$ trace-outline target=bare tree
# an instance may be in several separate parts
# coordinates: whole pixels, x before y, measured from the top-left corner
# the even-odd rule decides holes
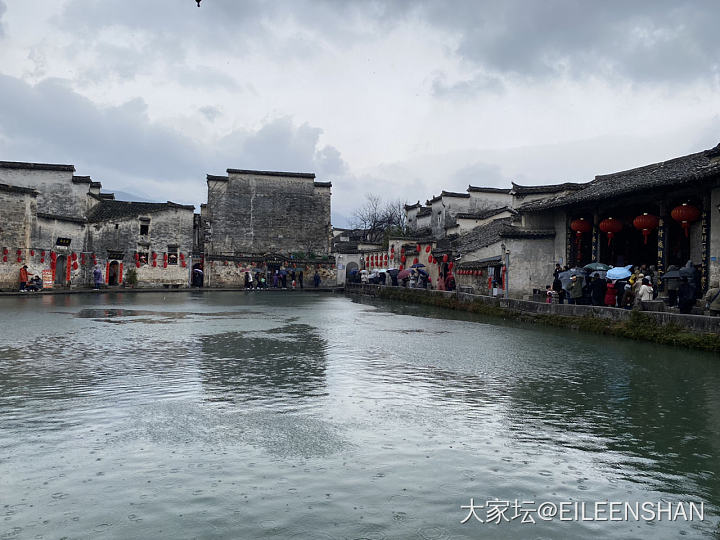
[[[405,210],[405,202],[398,200],[390,202],[384,202],[380,196],[373,194],[367,194],[365,204],[353,213],[351,224],[354,228],[364,231],[365,241],[379,243],[386,241],[389,234],[396,234],[401,235],[406,233],[407,225]]]

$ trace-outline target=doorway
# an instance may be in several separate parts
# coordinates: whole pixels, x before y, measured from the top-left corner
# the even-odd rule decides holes
[[[117,286],[119,278],[119,265],[118,261],[114,261],[109,264],[108,281],[108,286]]]
[[[56,258],[55,265],[55,279],[54,281],[55,285],[59,285],[63,286],[66,285],[67,277],[67,258],[65,255],[61,255]]]

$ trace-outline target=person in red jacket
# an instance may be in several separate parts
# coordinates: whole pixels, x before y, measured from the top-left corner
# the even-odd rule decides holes
[[[606,306],[611,307],[616,307],[617,296],[617,292],[615,284],[609,280],[608,280],[606,288],[605,297],[604,302]]]
[[[32,274],[28,273],[28,269],[27,265],[24,265],[20,270],[20,291],[27,291],[26,287],[27,283],[29,280],[29,276],[34,274]]]

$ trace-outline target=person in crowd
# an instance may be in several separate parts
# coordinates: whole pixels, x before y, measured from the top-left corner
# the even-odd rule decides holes
[[[668,294],[668,305],[672,307],[677,305],[678,290],[680,283],[680,279],[675,277],[667,278],[663,277],[665,288]],[[670,265],[668,268],[668,273],[680,270],[676,265]]]
[[[245,272],[244,275],[244,287],[246,290],[251,288],[250,276],[249,272]]]
[[[290,271],[290,277],[291,283],[294,282],[296,282],[296,272],[294,269]],[[295,288],[294,284],[293,287],[294,288]]]
[[[592,280],[590,285],[591,291],[591,300],[593,306],[603,306],[605,297],[606,289],[606,285],[605,281],[599,275],[595,275]]]
[[[615,283],[608,279],[606,282],[606,287],[604,299],[604,305],[608,307],[615,307],[617,303],[617,292]]]
[[[43,286],[42,280],[39,275],[35,275],[27,282],[27,290],[34,291],[38,291],[42,290]]]
[[[379,277],[379,284],[381,285],[385,285],[386,283],[386,277],[387,277],[385,272],[380,272]]]
[[[25,292],[27,283],[29,280],[29,276],[34,275],[28,272],[28,265],[23,265],[19,273],[19,282],[20,280],[19,289],[20,291]]]
[[[546,285],[546,296],[545,303],[549,304],[553,303],[553,300],[554,292],[552,289],[551,285]]]
[[[583,296],[583,289],[582,280],[578,279],[578,275],[572,275],[571,278],[571,282],[569,288],[570,296],[569,303],[574,304],[581,304]]]
[[[391,280],[391,284],[393,287],[397,287],[398,285],[398,281],[397,276],[398,272],[395,271],[390,274]]]
[[[553,274],[553,276],[556,280],[559,274],[563,271],[561,265],[558,263],[556,263],[555,268]]]
[[[446,290],[450,291],[454,291],[456,288],[456,282],[453,274],[452,273],[448,273],[445,279],[445,286]]]
[[[99,290],[101,288],[103,280],[102,273],[101,269],[99,265],[96,265],[93,271],[93,276],[94,288],[95,290]]]
[[[556,274],[553,281],[552,288],[556,294],[558,299],[558,303],[563,304],[565,300],[565,290],[563,289],[562,282]],[[559,268],[559,264],[555,266]]]
[[[632,285],[629,280],[623,284],[623,295],[621,301],[620,306],[626,309],[630,309],[632,306],[634,297]]]
[[[272,281],[272,286],[273,288],[277,288],[279,284],[279,271],[277,270],[275,270],[273,274]]]
[[[704,298],[705,302],[705,307],[707,311],[708,309],[711,316],[716,316],[720,315],[720,284],[718,281],[714,281],[711,285],[707,293]]]
[[[303,283],[304,275],[302,268],[298,273],[298,280],[300,289],[303,289],[304,287]]]
[[[695,288],[691,282],[689,281],[687,276],[683,276],[678,290],[678,304],[681,313],[687,314],[691,313],[693,305],[695,304]]]
[[[653,298],[653,289],[651,285],[648,277],[643,277],[636,297],[636,306],[641,307],[643,302],[650,302]]]
[[[281,282],[282,286],[283,289],[287,289],[287,272],[284,270],[283,269],[280,273]]]
[[[318,272],[316,271],[313,277],[314,286],[315,288],[319,288],[321,282],[321,278]]]

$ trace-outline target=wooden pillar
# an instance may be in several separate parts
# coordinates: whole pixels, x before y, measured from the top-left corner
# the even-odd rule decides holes
[[[710,217],[709,210],[711,206],[711,202],[709,194],[708,194],[703,197],[703,209],[701,215],[701,284],[701,290],[704,295],[708,288],[709,272],[709,259],[710,241],[709,233]]]
[[[657,253],[656,272],[658,277],[662,277],[665,272],[667,260],[666,240],[667,236],[667,222],[666,207],[664,203],[660,205],[659,219],[657,233]],[[658,290],[663,291],[665,287],[664,281],[660,280],[658,282]]]

